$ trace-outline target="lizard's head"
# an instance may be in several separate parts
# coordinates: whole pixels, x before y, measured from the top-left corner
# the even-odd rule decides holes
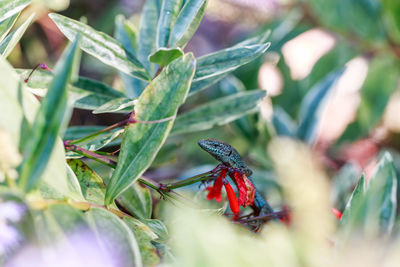
[[[232,153],[237,153],[237,151],[232,147],[230,145],[218,140],[212,139],[203,139],[205,140],[200,140],[198,143],[201,148],[206,151],[219,161],[225,163],[225,164],[229,163],[229,159],[232,155]]]
[[[201,148],[213,156],[217,161],[221,162],[227,166],[232,167],[238,168],[244,172],[248,177],[253,173],[246,165],[235,148],[224,142],[218,140],[212,139],[205,139],[198,142],[198,143]]]

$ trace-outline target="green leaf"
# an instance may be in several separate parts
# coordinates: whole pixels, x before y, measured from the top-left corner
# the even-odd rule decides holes
[[[44,210],[35,211],[33,215],[35,224],[34,223],[35,230],[39,245],[44,248],[53,249],[56,242],[64,241],[65,247],[73,250],[73,244],[67,238],[68,235],[76,232],[88,225],[85,220],[84,214],[80,211],[66,204],[57,204],[53,205],[50,205]],[[49,255],[44,252],[47,250],[43,250],[44,256]],[[51,251],[54,253],[57,251]]]
[[[242,47],[266,43],[271,34],[271,30],[268,29],[260,34],[257,35],[251,38],[245,40],[236,44],[234,47]]]
[[[355,230],[362,230],[365,235],[370,236],[379,236],[382,234],[389,234],[392,230],[396,216],[397,202],[397,179],[391,155],[386,152],[381,158],[378,165],[369,181],[367,188],[359,184],[365,182],[360,180],[349,201],[343,214],[340,227],[344,229],[344,233],[348,235],[355,232]]]
[[[137,31],[133,25],[129,21],[125,19],[123,15],[118,15],[115,20],[116,28],[114,34],[116,40],[120,42],[125,50],[126,50],[137,57],[138,48],[137,43],[138,35]],[[130,97],[138,97],[142,91],[144,86],[142,85],[143,81],[126,74],[122,72],[119,72],[121,79],[123,83],[126,95]]]
[[[113,99],[105,103],[93,111],[93,114],[110,113],[117,113],[115,112],[124,113],[131,112],[135,103],[135,101],[136,100],[124,97],[123,98],[119,98]]]
[[[82,148],[91,151],[95,151],[99,150],[104,147],[108,146],[115,145],[114,141],[118,139],[122,134],[124,130],[120,128],[112,130],[97,136],[89,140],[81,142],[77,145]],[[83,157],[79,154],[71,151],[69,151],[65,154],[67,158],[79,158]],[[67,130],[69,136],[65,136],[64,139],[67,140],[72,140],[69,138],[71,133],[71,128],[70,126],[69,131]],[[94,131],[87,134],[91,134],[96,131]],[[85,136],[81,136],[81,137],[85,137],[86,135]],[[93,127],[89,127],[89,129],[91,128]]]
[[[229,72],[225,73],[224,73],[210,77],[210,78],[193,81],[190,89],[189,96],[190,97],[194,95],[204,89],[214,84],[223,79],[229,75]]]
[[[39,108],[39,104],[37,100],[19,81],[18,75],[4,58],[0,57],[0,67],[2,71],[0,73],[0,129],[6,130],[12,141],[10,144],[23,150],[23,144],[31,138],[30,133],[32,124],[35,118],[36,113]],[[60,138],[56,142],[48,163],[43,171],[42,178],[39,188],[46,188],[47,191],[58,196],[71,198],[75,199],[77,195],[71,191],[70,183],[73,183],[73,177],[67,176],[65,158],[64,147]]]
[[[274,108],[273,112],[272,123],[274,127],[275,131],[278,136],[285,136],[294,137],[296,134],[297,126],[296,124],[291,118],[281,107],[278,106]]]
[[[7,19],[0,22],[0,42],[2,42],[13,26],[17,19],[19,15],[19,12],[11,17],[7,18]]]
[[[345,31],[349,33],[360,37],[367,40],[378,41],[382,41],[385,37],[385,28],[384,30],[381,9],[381,1],[359,0],[354,0],[350,1],[346,0],[328,1],[310,0],[309,2],[312,13],[317,15],[317,19],[324,25],[337,31]]]
[[[105,202],[106,205],[111,204],[118,195],[136,181],[136,180],[151,164],[168,135],[173,123],[173,119],[169,121],[152,124],[135,123],[129,126],[125,130],[117,166],[114,172],[109,185],[107,187]],[[135,108],[137,119],[143,121],[150,121],[175,116],[179,107],[184,101],[186,97],[193,77],[195,66],[195,60],[192,54],[187,54],[182,57],[169,64],[149,85],[143,92],[139,98]]]
[[[169,39],[171,30],[176,20],[184,2],[183,0],[174,0],[166,1],[164,0],[161,7],[160,16],[158,23],[157,32],[157,42],[158,48],[167,47],[169,46]]]
[[[266,92],[262,90],[253,90],[251,91],[243,92],[220,98],[202,105],[190,111],[178,116],[175,122],[174,128],[172,130],[171,134],[178,134],[203,130],[210,129],[217,125],[223,125],[235,120],[247,114],[256,112],[258,108],[257,104],[266,94]]]
[[[149,57],[150,62],[157,64],[158,64],[163,67],[166,66],[174,60],[182,56],[184,52],[179,48],[167,48],[163,47],[158,49],[155,53],[151,54]]]
[[[89,167],[82,161],[77,159],[67,160],[68,164],[72,170],[75,174],[79,182],[82,192],[83,196],[86,201],[100,205],[104,204],[104,195],[106,187],[102,180],[100,176],[99,176]]]
[[[388,152],[384,153],[377,166],[374,173],[370,179],[366,197],[366,203],[367,207],[365,221],[367,234],[368,232],[377,233],[390,233],[393,227],[396,216],[397,202],[397,183],[398,183],[392,157]]]
[[[238,119],[231,125],[236,129],[244,136],[249,140],[253,140],[258,135],[258,131],[255,126],[255,122],[253,116],[245,116]],[[240,92],[246,91],[246,88],[242,81],[236,77],[232,75],[230,75],[219,83],[221,91],[226,95],[231,95]]]
[[[383,0],[382,3],[383,5],[384,15],[383,17],[385,25],[386,23],[387,32],[391,37],[399,43],[400,41],[400,2],[395,0]]]
[[[250,62],[265,53],[271,43],[264,43],[266,44],[255,45],[240,47],[233,47],[200,57],[197,62],[196,71],[195,76],[193,80],[193,84],[207,79],[213,79],[213,83],[223,78],[222,74],[226,74],[233,71],[239,67]],[[195,91],[191,88],[192,95]],[[204,86],[199,87],[204,89]]]
[[[18,29],[14,31],[1,42],[0,47],[0,53],[6,58],[7,58],[19,41],[32,21],[34,17],[34,14],[32,14]]]
[[[371,129],[378,124],[383,114],[391,94],[395,91],[398,86],[398,78],[400,74],[400,66],[397,60],[393,59],[391,55],[383,55],[374,58],[370,64],[368,74],[361,91],[361,101],[355,121],[349,125],[343,134],[340,140],[343,141],[352,141],[367,135]]]
[[[122,220],[112,213],[100,208],[91,208],[91,210],[86,214],[92,229],[97,233],[99,241],[106,252],[111,252],[113,256],[113,259],[118,259],[122,266],[129,266],[142,267],[142,261],[139,248],[135,238],[128,226]]]
[[[148,56],[154,52],[157,48],[157,30],[159,17],[161,6],[161,0],[147,0],[144,5],[141,18],[139,31],[138,48],[138,58],[142,63],[145,67],[150,75],[154,74],[154,65],[150,64],[148,60]]]
[[[20,168],[20,176],[18,180],[18,185],[26,191],[31,190],[39,180],[49,160],[51,154],[55,145],[60,128],[64,124],[63,120],[66,112],[67,100],[66,87],[71,75],[75,52],[78,42],[76,39],[65,52],[55,68],[55,76],[46,97],[44,98],[35,118],[30,135],[30,138],[23,149],[23,161]]]
[[[186,0],[184,5],[177,18],[170,34],[169,43],[168,41],[170,47],[177,47],[184,48],[186,44],[191,38],[197,29],[199,25],[204,14],[207,2],[206,0]]]
[[[142,219],[141,222],[142,222],[148,226],[157,236],[156,242],[163,242],[167,241],[168,237],[169,237],[168,230],[164,223],[162,221],[155,219]]]
[[[156,248],[152,245],[152,241],[157,238],[157,235],[147,226],[143,223],[138,220],[128,217],[124,217],[123,219],[127,226],[130,228],[134,235],[139,246],[140,251],[142,258],[144,266],[154,266],[158,264],[160,260],[157,254]]]
[[[79,44],[82,50],[95,57],[104,63],[134,77],[145,80],[149,80],[151,78],[141,63],[130,53],[123,48],[121,44],[111,37],[104,33],[97,31],[85,24],[54,13],[48,15],[54,22],[60,30],[69,40],[73,40],[78,34],[81,35],[81,40]]]
[[[343,210],[350,196],[351,192],[359,177],[361,172],[360,168],[353,164],[347,163],[336,173],[332,179],[332,189],[331,198],[333,203],[336,208]]]
[[[10,17],[11,17],[16,14],[23,10],[26,6],[30,4],[31,0],[2,0],[0,3],[0,22],[1,22]]]
[[[354,190],[347,203],[340,221],[340,227],[350,232],[355,227],[357,226],[358,222],[363,219],[363,213],[362,206],[364,201],[366,189],[365,175],[363,174],[359,180]]]
[[[299,127],[297,131],[297,137],[309,143],[313,143],[315,140],[317,127],[327,99],[331,90],[337,82],[343,73],[343,70],[339,70],[334,72],[330,74],[323,80],[314,86],[310,90],[302,101],[300,109],[299,118]]]
[[[126,210],[131,214],[140,219],[150,219],[152,212],[152,200],[150,192],[148,188],[144,187],[137,183],[134,183],[126,190],[118,196],[117,200],[119,204],[123,206],[125,210]]]
[[[75,100],[74,107],[82,109],[93,110],[114,99],[124,97],[124,94],[101,82],[80,76],[77,81],[71,84],[67,85],[68,95],[69,99]],[[27,83],[27,86],[32,89],[32,92],[40,96],[44,96],[47,88],[49,87],[55,75],[50,72],[45,70],[40,70],[36,69],[30,77]],[[18,72],[22,80],[26,79],[31,71],[30,69],[23,70],[19,68]]]
[[[125,18],[123,15],[118,15],[115,19],[115,23],[116,27],[115,32],[115,37],[121,44],[125,50],[129,51],[132,55],[136,55],[137,47],[137,34],[136,30],[132,24],[127,20]]]

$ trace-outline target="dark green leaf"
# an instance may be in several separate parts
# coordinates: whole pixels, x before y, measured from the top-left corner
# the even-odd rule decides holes
[[[299,127],[297,131],[297,137],[309,143],[313,143],[315,140],[317,127],[327,99],[328,99],[329,94],[339,78],[340,78],[344,70],[340,70],[334,72],[330,74],[323,80],[317,84],[312,88],[310,90],[302,101],[300,109],[299,120]]]
[[[235,120],[247,114],[254,113],[258,109],[257,104],[266,94],[266,92],[262,90],[253,90],[251,91],[243,92],[220,98],[202,105],[190,111],[178,116],[171,134],[178,134],[203,130],[209,129],[217,125],[223,125]]]
[[[48,15],[54,22],[60,30],[69,40],[73,40],[78,34],[81,35],[82,39],[79,44],[81,49],[84,51],[100,60],[106,64],[111,66],[125,73],[144,80],[148,80],[151,78],[141,63],[131,54],[123,48],[121,44],[111,37],[104,33],[97,31],[85,24],[54,13]]]
[[[10,17],[11,17],[16,14],[23,10],[26,6],[30,4],[31,0],[3,0],[1,1],[0,2],[0,22],[1,22]]]
[[[183,55],[183,51],[179,48],[166,48],[162,47],[164,48],[159,48],[156,52],[149,56],[149,60],[153,63],[158,64],[163,67],[166,66],[170,63],[177,58],[178,58]]]
[[[66,86],[71,76],[74,59],[75,51],[78,42],[76,39],[65,52],[57,65],[55,69],[55,76],[49,90],[40,107],[36,115],[31,131],[30,138],[23,149],[23,161],[20,168],[20,176],[18,182],[20,187],[27,191],[33,188],[40,178],[48,162],[61,127],[66,122],[62,121],[65,117],[67,102]]]
[[[129,126],[125,130],[117,167],[114,172],[110,183],[107,187],[105,202],[106,205],[111,204],[115,198],[138,178],[151,164],[168,135],[173,123],[173,119],[169,121],[152,124],[135,123]],[[136,115],[138,120],[145,121],[157,120],[170,117],[176,115],[178,107],[184,102],[191,83],[195,67],[195,61],[192,54],[187,54],[182,57],[169,64],[149,85],[143,92],[139,98],[135,108]]]

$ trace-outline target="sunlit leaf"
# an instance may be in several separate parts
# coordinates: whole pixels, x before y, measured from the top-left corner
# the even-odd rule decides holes
[[[0,44],[0,53],[6,58],[7,58],[19,41],[32,21],[34,17],[34,14],[32,14],[19,28],[14,31],[3,40]]]
[[[75,52],[78,43],[76,39],[69,48],[64,53],[56,67],[54,79],[46,96],[42,101],[41,105],[37,113],[32,127],[30,139],[28,140],[23,148],[23,161],[20,168],[20,176],[18,182],[19,186],[25,190],[29,190],[33,188],[40,178],[48,162],[56,142],[60,129],[65,122],[63,120],[65,117],[67,102],[66,86],[71,76]]]
[[[138,178],[151,164],[168,135],[173,123],[172,119],[169,121],[152,124],[135,123],[129,126],[125,130],[121,147],[121,152],[118,159],[118,165],[114,172],[109,185],[107,187],[105,203],[107,205],[111,204],[115,198]],[[149,85],[143,92],[139,98],[135,108],[136,115],[138,120],[145,121],[157,120],[170,117],[176,115],[178,107],[184,102],[191,83],[195,67],[195,61],[192,54],[187,54],[168,65]]]
[[[0,22],[0,43],[2,42],[13,26],[17,19],[19,15],[19,14],[20,13],[16,14],[11,17],[7,18],[7,19]]]
[[[10,17],[11,17],[16,14],[23,10],[26,6],[30,4],[31,0],[3,0],[1,1],[0,2],[0,22],[1,22]]]

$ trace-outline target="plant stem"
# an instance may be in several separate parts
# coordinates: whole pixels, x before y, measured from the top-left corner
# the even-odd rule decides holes
[[[161,184],[161,190],[170,190],[193,184],[200,181],[208,180],[211,178],[213,178],[213,176],[209,176],[213,174],[212,170],[204,173],[185,179],[174,183],[166,184]]]
[[[112,168],[115,168],[117,163],[114,161],[102,155],[100,155],[96,153],[85,149],[75,145],[69,143],[69,141],[64,141],[64,146],[66,150],[72,151],[77,153],[81,155],[94,160],[98,162],[106,165]]]
[[[74,140],[69,141],[69,145],[70,143],[71,145],[79,143],[90,140],[104,133],[120,127],[122,127],[128,124],[130,120],[129,119],[125,119],[125,120],[119,122],[107,127],[103,129],[88,135],[82,138]]]

